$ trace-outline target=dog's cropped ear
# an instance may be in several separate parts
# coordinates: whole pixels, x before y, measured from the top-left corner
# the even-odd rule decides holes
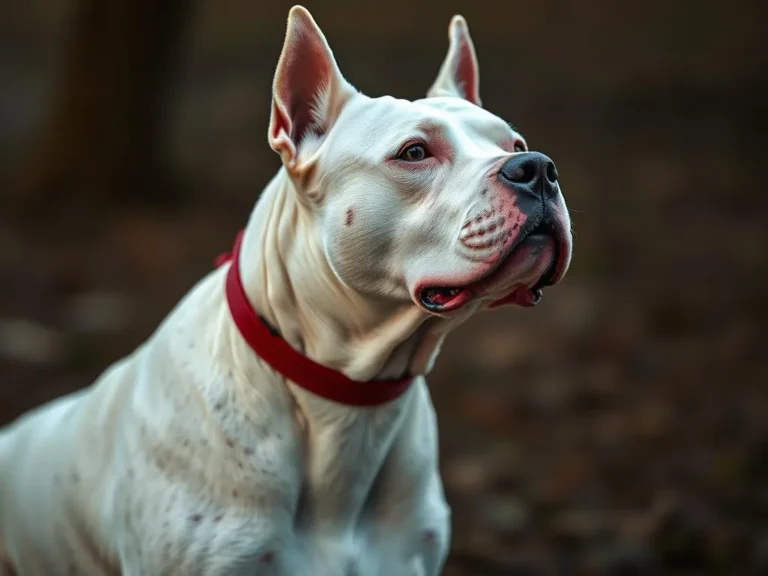
[[[428,97],[451,96],[463,98],[478,106],[482,106],[479,94],[479,68],[473,43],[465,19],[459,15],[452,17],[449,27],[449,50],[440,70],[437,78],[427,94]]]
[[[299,148],[308,135],[323,136],[331,127],[346,100],[356,91],[341,75],[331,50],[322,32],[308,11],[300,6],[294,6],[289,12],[286,36],[274,79],[272,105],[268,136],[270,146],[281,155],[283,163],[288,170],[295,173],[301,168],[298,164]]]

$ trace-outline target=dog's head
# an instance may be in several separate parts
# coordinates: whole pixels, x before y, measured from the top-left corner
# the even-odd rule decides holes
[[[322,33],[306,9],[295,7],[290,11],[287,34],[274,81],[269,143],[279,153],[319,245],[339,281],[356,292],[380,298],[410,300],[427,312],[441,316],[465,315],[479,309],[506,304],[531,305],[538,301],[542,288],[562,280],[571,259],[570,222],[554,162],[541,152],[529,150],[524,138],[505,121],[480,107],[478,67],[474,49],[464,18],[455,16],[449,26],[450,46],[437,78],[424,99],[413,102],[390,97],[370,98],[358,92],[343,77]]]

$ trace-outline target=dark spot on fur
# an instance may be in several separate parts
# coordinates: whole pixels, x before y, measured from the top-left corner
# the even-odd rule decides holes
[[[71,475],[71,479],[73,483],[77,484],[80,480],[80,478],[78,474],[76,473],[72,473]]]
[[[346,220],[345,222],[346,226],[350,226],[353,222],[354,213],[352,208],[348,208],[346,211]]]
[[[259,315],[258,317],[261,322],[265,325],[272,336],[279,336],[279,333],[263,316]]]
[[[184,439],[182,442],[182,446],[187,447],[188,447],[190,443],[188,439]]]
[[[239,494],[237,489],[233,489],[232,492],[232,497],[234,498],[238,498]]]
[[[220,515],[215,516],[213,520],[214,523],[218,523],[219,522],[223,519],[223,515],[222,514],[218,514]]]
[[[271,564],[274,560],[275,554],[273,551],[269,551],[262,555],[261,562],[265,564]]]
[[[240,461],[238,461],[237,464],[239,469],[244,469],[244,466],[242,462]]]
[[[199,523],[202,519],[202,515],[200,514],[195,514],[189,517],[189,519],[194,523]]]
[[[234,440],[230,438],[227,438],[226,441],[227,446],[232,447],[234,447]]]
[[[253,448],[247,447],[244,450],[245,454],[250,456],[254,454],[254,452]]]
[[[217,402],[214,406],[214,410],[217,411],[221,410],[223,407],[223,403],[219,402]]]

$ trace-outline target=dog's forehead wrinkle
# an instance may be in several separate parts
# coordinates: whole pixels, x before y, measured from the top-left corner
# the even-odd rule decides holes
[[[488,110],[472,104],[461,98],[449,97],[433,97],[414,101],[413,104],[461,117],[481,119],[499,124],[504,124],[506,128],[516,131],[514,127],[499,116]]]
[[[411,125],[431,118],[438,122],[446,117],[441,110],[420,106],[416,103],[406,100],[389,97],[370,98],[366,97],[347,106],[344,111],[345,123],[363,124],[369,129],[390,132],[404,126]]]
[[[428,100],[417,102],[425,105],[419,109],[424,113],[422,121],[425,126],[435,126],[446,132],[450,132],[454,135],[462,134],[474,141],[487,140],[495,144],[515,137],[515,133],[503,119],[493,114],[475,106],[459,106],[454,108],[439,106],[434,108]]]
[[[371,160],[384,154],[392,153],[391,149],[404,143],[409,138],[420,137],[434,137],[443,139],[454,146],[458,146],[468,153],[489,155],[488,145],[498,146],[501,142],[515,137],[507,123],[497,116],[462,99],[449,97],[431,98],[412,101],[387,96],[374,98],[358,94],[345,107],[336,126],[331,132],[332,144],[337,154],[344,152],[357,155],[358,160],[368,155]],[[498,154],[500,150],[489,152]]]

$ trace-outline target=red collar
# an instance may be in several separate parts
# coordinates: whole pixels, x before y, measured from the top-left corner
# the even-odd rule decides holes
[[[231,261],[226,280],[226,297],[232,317],[243,338],[255,353],[276,371],[299,386],[323,398],[344,404],[356,406],[375,406],[391,401],[403,394],[408,388],[413,378],[409,376],[398,380],[360,382],[351,379],[340,372],[319,364],[295,350],[260,316],[254,311],[247,298],[241,280],[238,263],[243,231],[240,231],[236,238],[232,253],[223,254],[216,259],[217,267]]]

